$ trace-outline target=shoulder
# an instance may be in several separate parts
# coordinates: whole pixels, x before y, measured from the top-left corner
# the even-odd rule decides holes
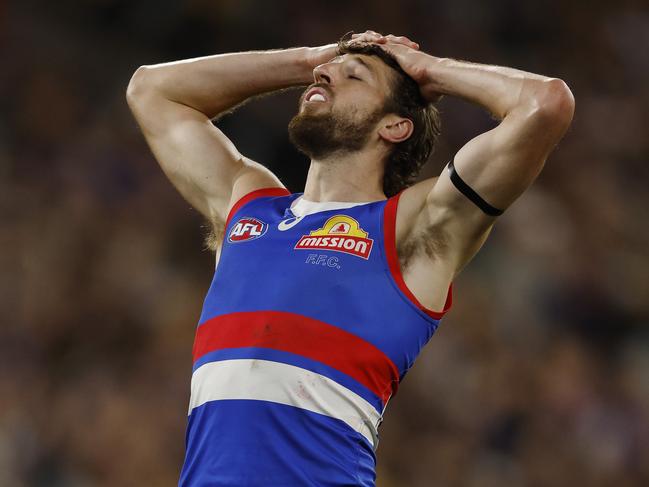
[[[447,205],[440,205],[433,196],[439,177],[424,180],[404,190],[400,194],[396,213],[395,232],[395,241],[401,262],[404,269],[417,260],[418,265],[425,263],[433,263],[445,274],[456,275],[471,259],[483,245],[493,226],[493,218],[485,224],[472,224],[469,217]],[[467,227],[476,229],[470,233],[463,229]]]

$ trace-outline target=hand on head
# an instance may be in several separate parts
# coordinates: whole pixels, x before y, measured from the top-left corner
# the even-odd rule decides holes
[[[360,34],[352,34],[350,40],[355,42],[364,43],[386,44],[390,43],[395,44],[401,44],[414,49],[419,49],[419,44],[411,40],[405,36],[397,36],[390,34],[386,36],[371,30],[368,30]]]
[[[425,68],[427,60],[419,49],[419,44],[411,40],[407,36],[383,35],[372,30],[368,30],[363,33],[357,34],[348,34],[343,37],[342,41],[353,45],[357,43],[361,45],[373,44],[377,45],[384,51],[391,55],[398,63],[405,73],[409,75],[416,82],[422,87],[428,82],[428,74]],[[438,102],[442,96],[441,94],[430,90],[422,91],[422,93],[427,100],[432,103]]]

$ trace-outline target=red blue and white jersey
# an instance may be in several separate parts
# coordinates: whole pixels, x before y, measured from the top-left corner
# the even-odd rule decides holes
[[[303,215],[295,215],[291,206],[302,196],[277,187],[251,192],[235,204],[228,217],[219,261],[203,307],[195,339],[185,460],[180,479],[180,486],[373,486],[375,481],[375,452],[378,442],[378,429],[385,407],[424,345],[430,340],[450,302],[450,293],[444,310],[438,313],[425,309],[406,287],[400,272],[395,243],[395,220],[399,196],[375,202],[347,205]]]

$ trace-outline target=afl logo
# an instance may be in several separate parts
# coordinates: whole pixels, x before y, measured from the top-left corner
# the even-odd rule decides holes
[[[228,241],[234,243],[256,239],[264,235],[268,228],[267,224],[253,217],[245,217],[238,220],[232,227],[228,235]]]

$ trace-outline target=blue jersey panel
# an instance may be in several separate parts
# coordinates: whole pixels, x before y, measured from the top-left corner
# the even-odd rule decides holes
[[[313,413],[301,411],[289,406],[260,401],[227,400],[211,402],[195,409],[190,417],[187,439],[187,458],[191,460],[185,464],[179,485],[183,487],[266,487],[311,486],[315,487],[354,486],[375,486],[375,455],[365,441],[337,420]]]

